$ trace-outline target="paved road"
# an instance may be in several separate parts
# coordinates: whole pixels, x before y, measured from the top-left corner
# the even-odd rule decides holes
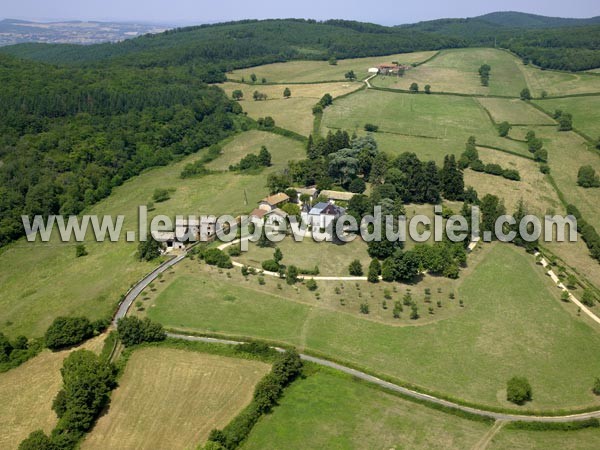
[[[461,405],[426,394],[415,391],[378,378],[361,371],[324,359],[304,354],[300,354],[301,359],[323,366],[331,368],[351,375],[362,380],[372,383],[389,390],[393,391],[418,399],[481,416],[497,420],[508,421],[549,422],[562,422],[579,421],[594,418],[600,418],[600,410],[584,413],[560,416],[538,416],[498,413]],[[168,337],[192,341],[224,344],[229,345],[238,345],[243,342],[238,341],[205,337],[193,336],[180,334],[168,333]],[[277,347],[272,347],[278,351],[283,352],[284,350]]]
[[[133,287],[128,291],[124,299],[120,304],[116,313],[113,319],[113,324],[116,326],[117,321],[125,316],[132,304],[142,291],[162,273],[171,267],[183,260],[187,255],[186,253],[182,253],[182,254],[168,260],[163,263],[142,279]]]

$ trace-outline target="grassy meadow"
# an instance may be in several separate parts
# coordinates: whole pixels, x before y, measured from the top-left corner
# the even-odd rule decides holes
[[[379,130],[374,136],[381,148],[389,153],[398,154],[407,151],[415,152],[420,158],[431,159],[441,162],[446,154],[452,153],[458,155],[462,152],[469,136],[476,136],[478,143],[495,146],[526,154],[527,150],[523,143],[500,138],[494,126],[480,104],[474,98],[457,96],[416,95],[369,90],[359,92],[339,100],[325,110],[322,123],[322,133],[326,133],[328,129],[344,129],[362,134],[365,123],[371,123],[379,126]]]
[[[314,117],[312,113],[312,108],[326,92],[335,97],[360,89],[363,85],[362,83],[342,82],[338,83],[328,83],[312,84],[290,85],[291,97],[287,99],[283,97],[284,85],[258,85],[254,86],[238,83],[225,83],[220,86],[230,95],[235,90],[241,90],[244,94],[244,98],[240,103],[244,110],[251,117],[255,119],[262,117],[270,116],[274,118],[276,125],[296,132],[303,135],[307,136],[312,132]],[[253,94],[256,90],[267,95],[267,100],[259,101],[253,100]]]
[[[552,118],[523,101],[519,99],[489,98],[484,97],[476,99],[480,104],[489,111],[494,121],[498,123],[506,121],[512,124],[533,125],[552,125],[557,123]]]
[[[554,96],[569,95],[591,93],[600,93],[600,77],[582,72],[575,73],[547,70],[541,70],[530,65],[520,67],[521,68],[533,97],[541,97],[544,90],[548,96]]]
[[[0,254],[0,280],[3,290],[0,300],[0,328],[9,335],[41,336],[54,318],[60,315],[84,315],[93,320],[113,313],[120,296],[131,286],[158,263],[140,263],[136,258],[137,244],[125,242],[123,235],[121,241],[97,243],[89,238],[85,243],[89,255],[76,259],[74,243],[61,243],[57,236],[49,243],[30,243],[22,239],[4,248]],[[185,165],[197,159],[199,155],[193,155],[175,164],[150,170],[114,189],[112,194],[89,210],[86,214],[109,215],[125,215],[123,230],[137,230],[137,206],[149,203],[156,188],[174,189],[168,201],[155,204],[150,216],[157,214],[227,214],[235,215],[251,211],[258,200],[268,193],[265,183],[266,174],[278,169],[289,159],[303,157],[304,151],[302,144],[294,140],[257,131],[252,131],[235,136],[225,147],[223,158],[227,165],[247,153],[260,150],[260,145],[266,145],[272,154],[274,166],[258,174],[246,175],[227,172],[183,180],[178,176]]]
[[[480,404],[508,407],[512,405],[505,400],[505,383],[513,374],[527,376],[533,385],[534,399],[525,409],[573,408],[600,404],[600,400],[590,392],[591,383],[600,369],[598,350],[600,335],[585,320],[576,316],[576,307],[559,302],[558,291],[531,257],[513,246],[496,244],[484,246],[470,257],[471,271],[462,274],[454,303],[462,299],[465,305],[442,320],[427,322],[404,320],[397,326],[354,313],[342,314],[326,305],[296,301],[296,289],[282,284],[280,295],[269,295],[246,282],[238,283],[234,276],[177,275],[178,267],[147,309],[150,317],[174,328],[248,336],[284,342],[321,353],[427,389]],[[428,316],[426,305],[417,295],[418,286],[413,289],[422,316]],[[447,297],[449,290],[443,287],[443,310],[455,308]],[[374,311],[381,298],[367,299]],[[360,290],[366,294],[369,285],[365,282]],[[392,298],[400,300],[401,296],[394,293]],[[432,297],[434,309],[437,297]],[[403,318],[409,314],[405,308]]]
[[[428,59],[435,55],[436,51],[418,52],[373,57],[357,58],[338,60],[336,65],[332,65],[327,61],[295,61],[270,64],[238,70],[228,73],[228,78],[240,81],[243,77],[246,82],[250,82],[250,76],[253,72],[258,78],[257,86],[264,76],[269,83],[283,83],[287,82],[300,83],[330,81],[345,81],[345,74],[352,69],[359,80],[365,79],[368,75],[368,69],[377,65],[396,61],[403,64],[419,63]]]
[[[74,349],[57,352],[45,350],[22,365],[0,375],[0,401],[2,405],[0,409],[0,449],[16,449],[21,441],[33,431],[41,429],[48,433],[53,429],[58,420],[55,412],[51,409],[53,400],[63,384],[60,371],[64,360]],[[78,347],[100,353],[104,339],[103,335],[86,342]]]
[[[536,450],[546,450],[552,448],[559,448],[562,450],[594,450],[600,448],[600,434],[597,428],[592,428],[573,431],[540,431],[518,430],[505,427],[498,432],[492,439],[487,448],[490,450],[515,450],[519,449]]]
[[[242,446],[242,450],[267,449],[304,449],[308,448],[349,449],[375,448],[386,449],[398,448],[423,449],[459,449],[472,448],[492,425],[472,421],[443,413],[402,399],[352,379],[348,376],[319,369],[319,371],[295,382],[287,389],[284,396],[272,413],[263,417],[251,432],[249,438]]]
[[[131,449],[140,448],[155,449],[192,448],[206,441],[211,430],[223,427],[251,401],[255,384],[271,370],[269,365],[261,362],[244,360],[169,348],[144,348],[134,352],[129,359],[118,388],[113,392],[108,410],[98,421],[81,446],[82,449],[101,449],[112,448]]]
[[[575,128],[585,133],[593,139],[600,139],[600,96],[589,96],[585,97],[575,97],[555,99],[539,100],[535,102],[551,115],[555,110],[560,109],[573,115],[573,124]]]
[[[371,82],[375,86],[407,90],[413,82],[417,83],[422,90],[427,83],[431,86],[431,92],[450,92],[483,95],[500,95],[517,97],[519,93],[527,84],[521,70],[522,63],[508,52],[487,48],[471,48],[469,49],[458,49],[444,50],[437,56],[430,61],[415,68],[407,70],[403,77],[391,76],[379,76]],[[479,75],[478,70],[483,63],[491,66],[489,86],[482,86]]]

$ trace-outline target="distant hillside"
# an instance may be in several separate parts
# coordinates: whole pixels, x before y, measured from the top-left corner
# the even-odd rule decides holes
[[[600,23],[600,16],[589,18],[569,18],[551,17],[512,11],[494,12],[473,18],[482,20],[492,24],[508,27],[531,28],[571,27],[576,26],[595,25]]]

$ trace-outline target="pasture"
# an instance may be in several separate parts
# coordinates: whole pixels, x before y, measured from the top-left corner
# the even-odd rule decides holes
[[[3,291],[0,301],[0,322],[3,332],[12,335],[41,336],[54,318],[60,315],[85,315],[92,320],[112,314],[120,297],[131,285],[156,266],[157,262],[138,262],[136,256],[137,244],[126,243],[123,231],[120,242],[95,242],[89,237],[85,243],[89,255],[76,259],[74,243],[61,243],[57,235],[50,243],[30,243],[22,239],[2,250],[0,254],[0,281]],[[251,211],[258,200],[268,193],[265,183],[267,174],[277,169],[285,160],[303,156],[302,144],[290,139],[255,131],[235,136],[224,149],[236,155],[232,160],[257,149],[263,144],[269,148],[275,165],[258,174],[248,175],[227,172],[182,180],[179,176],[185,165],[197,159],[199,155],[193,155],[171,165],[150,170],[114,189],[113,193],[90,209],[87,214],[125,216],[123,230],[138,231],[137,207],[152,202],[152,194],[156,188],[175,189],[167,201],[154,204],[154,210],[148,215],[166,214],[174,218],[175,214],[239,214]],[[227,165],[229,156],[223,156]]]
[[[332,65],[327,61],[294,61],[270,64],[238,70],[228,73],[228,78],[240,81],[243,77],[246,82],[250,82],[250,75],[254,73],[258,79],[256,86],[260,85],[261,78],[265,77],[269,83],[283,83],[288,82],[299,83],[331,81],[345,81],[345,74],[352,69],[360,81],[368,76],[368,69],[380,64],[390,63],[394,61],[407,65],[424,61],[436,54],[435,50],[419,52],[372,57],[346,59],[338,60],[336,65]]]
[[[542,112],[531,106],[519,99],[487,98],[483,97],[476,100],[489,111],[494,121],[498,123],[506,121],[512,124],[533,125],[551,125],[556,123],[555,121]]]
[[[213,428],[221,428],[231,421],[251,400],[255,384],[270,371],[269,365],[265,363],[161,347],[136,350],[129,359],[118,388],[113,392],[107,413],[101,416],[82,444],[82,449],[104,449],[109,448],[132,449],[142,448],[153,449],[175,449],[194,448],[205,441]]]
[[[240,103],[244,110],[251,117],[255,119],[268,116],[273,117],[277,126],[291,130],[303,135],[307,136],[312,132],[314,117],[312,113],[312,108],[326,92],[335,97],[360,89],[363,85],[359,83],[343,82],[341,83],[330,83],[312,84],[290,85],[291,97],[287,99],[283,97],[283,92],[286,86],[280,85],[261,85],[251,86],[239,83],[224,83],[221,87],[230,95],[235,90],[241,90],[244,94],[244,98]],[[267,95],[267,100],[257,101],[253,100],[253,91],[258,91]]]
[[[575,128],[585,133],[593,139],[600,139],[600,96],[589,96],[585,97],[575,97],[555,99],[539,100],[534,103],[540,106],[546,111],[551,114],[558,109],[573,114],[573,124]]]
[[[455,449],[472,448],[492,425],[472,421],[447,414],[410,402],[356,381],[345,375],[320,369],[317,373],[296,381],[288,389],[273,413],[263,417],[255,427],[242,447],[243,450],[264,449],[291,449],[322,448],[333,449],[366,448]]]
[[[375,86],[408,90],[412,82],[417,83],[422,91],[426,84],[430,84],[432,92],[448,92],[483,95],[498,95],[518,97],[520,90],[528,86],[521,70],[522,63],[508,52],[487,48],[470,48],[468,49],[458,49],[444,50],[437,56],[430,61],[415,68],[407,70],[403,77],[391,76],[379,76],[371,82]],[[483,63],[491,66],[489,86],[482,86],[478,70]]]
[[[0,410],[0,449],[16,449],[21,441],[33,431],[41,429],[48,433],[54,428],[58,419],[51,407],[54,398],[63,385],[60,371],[64,360],[74,349],[57,352],[46,350],[23,364],[7,372],[0,374],[0,402],[2,406]],[[86,342],[78,347],[100,353],[105,336],[100,336]]]
[[[252,286],[235,283],[224,273],[221,277],[198,274],[179,278],[175,275],[147,310],[151,318],[173,328],[248,336],[285,342],[364,367],[369,370],[451,396],[486,405],[510,407],[505,398],[505,380],[516,374],[527,376],[533,385],[534,399],[525,409],[571,408],[598,405],[600,400],[590,392],[591,383],[600,369],[598,350],[600,335],[582,318],[577,317],[575,305],[561,303],[557,290],[531,256],[508,244],[485,245],[470,257],[468,270],[461,274],[454,302],[445,298],[443,310],[461,298],[465,305],[445,319],[431,322],[405,321],[406,326],[392,326],[364,315],[343,314],[317,302],[310,305],[294,300],[299,296],[294,289],[282,284],[279,296],[268,295]],[[420,299],[420,285],[411,286],[422,316],[428,316],[426,306]],[[444,287],[441,295],[447,296],[450,291]],[[401,299],[400,292],[393,294],[394,299]],[[368,283],[361,289],[366,295]]]
[[[379,126],[379,130],[374,136],[381,149],[392,154],[399,154],[405,151],[415,152],[419,157],[431,159],[441,162],[445,154],[452,153],[458,155],[464,150],[464,145],[470,135],[476,136],[478,143],[500,147],[519,152],[527,152],[525,144],[498,137],[497,131],[484,110],[474,98],[457,96],[417,95],[368,90],[335,101],[333,105],[325,110],[322,123],[322,134],[329,129],[343,129],[364,134],[363,128],[366,123],[372,123]]]
[[[488,447],[489,450],[512,450],[517,449],[540,450],[545,450],[553,448],[559,448],[562,450],[594,450],[600,448],[600,434],[597,428],[592,428],[573,431],[534,431],[510,429],[505,427],[498,432],[492,439]]]
[[[600,92],[600,77],[596,75],[583,72],[574,73],[548,70],[541,70],[530,65],[521,67],[529,88],[533,96],[538,98],[542,96],[544,91],[548,96],[554,96],[569,95]]]

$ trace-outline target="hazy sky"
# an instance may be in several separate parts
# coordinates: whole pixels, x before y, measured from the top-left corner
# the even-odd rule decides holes
[[[358,1],[352,0],[247,0],[243,1],[233,0],[209,1],[199,0],[37,0],[1,0],[0,17],[37,20],[70,19],[94,20],[143,21],[163,23],[201,23],[249,18],[267,18],[298,17],[319,19],[338,18],[374,22],[388,25],[407,23],[445,17],[469,17],[500,10],[512,10],[561,17],[588,17],[600,15],[600,2],[596,0],[453,0],[428,0],[424,2],[395,0]]]

